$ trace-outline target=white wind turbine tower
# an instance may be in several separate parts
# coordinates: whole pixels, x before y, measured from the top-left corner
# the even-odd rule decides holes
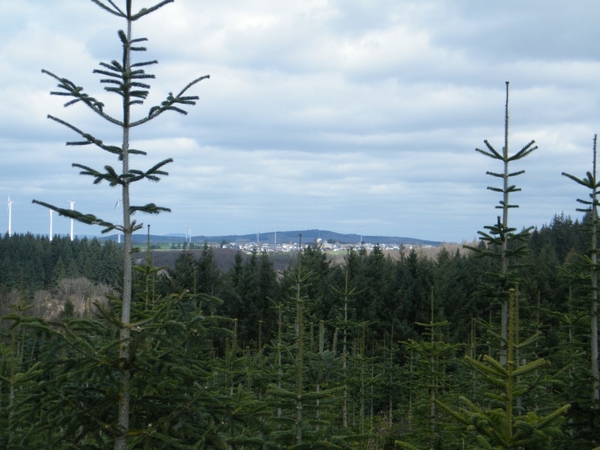
[[[72,242],[74,238],[73,229],[73,220],[71,217],[70,222],[70,239]],[[69,200],[71,212],[73,209],[75,203],[76,202],[71,200],[70,202]]]
[[[53,235],[53,231],[52,227],[53,223],[53,210],[49,209],[49,214],[50,220],[49,225],[50,223],[49,230],[49,241],[52,241]]]
[[[10,196],[8,196],[8,236],[11,237],[12,233],[11,229],[12,221],[12,205],[13,201],[10,198]]]

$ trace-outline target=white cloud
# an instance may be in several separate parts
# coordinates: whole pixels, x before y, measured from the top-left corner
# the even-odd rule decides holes
[[[460,0],[310,0],[290,4],[273,0],[194,1],[178,0],[135,24],[135,36],[149,37],[148,52],[138,57],[161,61],[147,70],[157,76],[145,106],[135,111],[136,118],[199,75],[212,75],[190,91],[201,98],[186,117],[168,114],[132,132],[135,147],[148,151],[149,157],[133,160],[145,168],[167,157],[176,159],[163,182],[134,187],[134,202],[152,201],[173,208],[172,215],[137,219],[153,223],[153,233],[169,233],[190,225],[196,235],[310,228],[445,240],[471,239],[482,227],[495,221],[497,195],[485,189],[495,181],[484,172],[500,168],[473,150],[487,139],[498,149],[503,145],[504,80],[511,80],[511,149],[516,150],[534,138],[540,149],[513,167],[527,172],[514,181],[524,189],[514,199],[522,207],[512,213],[517,225],[540,225],[562,211],[575,215],[575,198],[584,194],[560,174],[561,170],[580,176],[590,168],[592,136],[597,132],[600,91],[596,45],[600,31],[594,22],[596,1],[580,0],[577,7],[560,1],[475,2]],[[30,204],[32,198],[63,204],[73,195],[82,211],[111,216],[120,193],[78,175],[71,162],[93,166],[118,165],[114,157],[92,147],[64,147],[64,141],[78,139],[72,131],[45,118],[53,114],[108,142],[118,143],[121,132],[78,104],[63,110],[63,98],[47,95],[57,83],[39,72],[42,67],[85,87],[91,95],[107,98],[93,71],[100,61],[118,60],[120,44],[115,31],[124,25],[89,2],[57,0],[50,2],[28,1],[0,4],[0,96],[0,148],[6,162],[0,167],[0,190],[14,198],[14,230],[46,233],[47,212]],[[119,113],[118,98],[106,101],[108,111]],[[55,222],[56,232],[68,232],[67,220]],[[136,8],[155,4],[149,0],[135,0]]]

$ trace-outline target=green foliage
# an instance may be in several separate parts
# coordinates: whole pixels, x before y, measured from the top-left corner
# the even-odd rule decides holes
[[[141,323],[140,330],[132,329],[131,390],[137,394],[132,404],[130,446],[173,447],[196,444],[210,449],[225,445],[241,448],[287,448],[291,446],[350,446],[382,448],[400,440],[420,449],[428,447],[432,433],[431,417],[435,417],[434,449],[460,448],[463,438],[472,445],[484,446],[481,436],[479,443],[436,403],[435,416],[431,414],[431,389],[435,387],[435,398],[447,405],[464,405],[456,411],[471,416],[473,409],[458,400],[459,393],[483,411],[502,421],[503,390],[489,387],[487,378],[454,356],[455,346],[468,343],[469,358],[493,369],[500,338],[491,322],[484,340],[471,337],[486,324],[481,319],[475,329],[465,317],[488,317],[490,305],[477,295],[477,286],[490,268],[490,259],[480,259],[469,253],[441,251],[435,261],[419,258],[415,252],[406,252],[393,259],[380,252],[350,252],[341,266],[327,259],[317,247],[305,252],[300,259],[300,289],[303,323],[302,368],[303,444],[296,444],[298,365],[297,321],[298,265],[292,265],[283,276],[275,271],[268,254],[238,255],[228,272],[217,271],[209,248],[195,255],[184,251],[169,275],[148,263],[134,268],[132,323]],[[15,366],[20,385],[13,408],[9,408],[9,376],[0,386],[0,403],[5,407],[2,422],[8,424],[8,412],[21,416],[12,439],[40,449],[62,440],[84,448],[107,448],[113,444],[118,396],[119,340],[121,299],[99,304],[103,312],[82,316],[65,314],[50,324],[30,316],[36,312],[37,296],[33,308],[5,316],[2,343],[5,358],[2,373],[11,375],[10,324],[24,340],[24,359]],[[550,246],[541,251],[532,251],[526,259],[530,265],[520,276],[528,292],[540,291],[539,302],[523,302],[522,333],[544,332],[545,338],[519,344],[519,361],[552,361],[551,370],[538,368],[519,378],[519,383],[535,385],[520,399],[524,423],[538,423],[561,406],[560,398],[548,397],[550,391],[572,405],[566,420],[551,422],[577,438],[554,437],[548,448],[583,448],[592,436],[593,424],[582,400],[587,397],[586,376],[587,315],[582,297],[590,277],[576,276],[572,268],[569,276],[559,276]],[[105,246],[93,241],[64,241],[65,257],[83,262],[92,254],[104,254]],[[33,299],[1,291],[9,303],[25,306]],[[557,297],[570,289],[575,293],[569,302]],[[49,243],[42,238],[33,250],[42,252]],[[212,290],[224,298],[221,304],[205,293]],[[182,406],[191,419],[184,420],[175,412]],[[431,286],[436,289],[434,316],[431,306]],[[431,324],[435,324],[435,345],[431,346]],[[191,422],[199,425],[198,432],[187,430]],[[173,418],[169,426],[157,416]],[[487,353],[490,359],[481,360],[480,353]],[[199,395],[191,406],[185,402]],[[413,324],[406,323],[409,317],[417,318]],[[552,225],[544,231],[551,237]]]
[[[598,242],[599,223],[598,208],[600,202],[598,198],[598,190],[600,186],[597,176],[597,134],[593,142],[593,150],[592,171],[588,171],[585,177],[579,178],[564,172],[563,175],[589,190],[589,200],[577,199],[579,203],[585,205],[577,211],[585,212],[587,216],[585,224],[589,245],[587,252],[574,258],[570,266],[572,278],[586,277],[589,284],[583,297],[588,305],[590,327],[588,356],[590,363],[589,377],[591,381],[589,401],[589,409],[583,406],[582,410],[588,409],[587,418],[588,425],[585,431],[585,437],[589,443],[594,442],[598,439],[598,434],[592,430],[597,429],[597,424],[600,420],[600,372],[598,340],[598,255],[599,251]],[[578,397],[576,402],[577,406],[588,404],[588,399]]]
[[[563,405],[545,414],[540,414],[540,408],[533,404],[518,409],[515,402],[535,390],[542,380],[544,369],[550,364],[547,360],[540,358],[520,366],[516,351],[535,342],[535,336],[520,343],[517,338],[519,330],[518,324],[517,293],[511,289],[509,298],[510,318],[508,329],[507,352],[507,362],[503,364],[489,355],[485,355],[481,362],[466,355],[465,360],[477,374],[485,379],[487,387],[483,397],[489,400],[486,406],[482,400],[477,402],[462,396],[458,398],[464,406],[458,410],[438,401],[436,403],[465,427],[464,431],[473,441],[470,448],[477,449],[505,449],[522,447],[533,448],[547,448],[550,441],[562,433],[557,425],[571,405]],[[548,398],[543,399],[548,404]]]
[[[460,389],[457,381],[448,371],[449,362],[454,358],[459,346],[443,341],[443,331],[451,324],[447,321],[436,321],[434,293],[432,288],[430,298],[430,319],[428,323],[417,323],[424,331],[420,340],[409,340],[405,345],[406,350],[411,353],[411,369],[410,409],[409,413],[410,424],[403,436],[403,441],[396,441],[398,445],[408,448],[418,448],[413,445],[432,448],[451,448],[459,444],[452,434],[448,432],[448,425],[437,409],[436,400],[440,401],[440,397],[448,397],[447,392]]]
[[[48,446],[73,444],[79,448],[105,448],[111,445],[118,432],[116,412],[120,394],[118,369],[126,364],[131,372],[130,387],[132,396],[129,446],[149,448],[184,448],[201,443],[207,448],[223,448],[226,441],[220,430],[222,422],[237,408],[233,399],[223,400],[208,389],[215,381],[210,334],[215,332],[216,317],[206,317],[203,312],[216,300],[210,297],[184,293],[171,295],[166,298],[137,298],[133,304],[131,329],[132,333],[129,359],[125,361],[120,357],[118,343],[115,339],[121,326],[118,316],[120,301],[113,297],[110,310],[97,304],[102,319],[93,320],[75,319],[46,323],[38,319],[29,319],[14,315],[4,319],[14,321],[13,329],[41,330],[47,335],[36,371],[28,370],[26,379],[38,382],[28,388],[27,401],[14,406],[15,414],[21,419],[13,437],[27,443],[30,436],[44,436]],[[145,294],[143,279],[138,291]]]
[[[9,238],[7,234],[0,238],[0,254],[4,257],[5,261],[0,272],[0,285],[9,290],[21,288],[27,297],[32,297],[35,291],[42,289],[51,290],[61,279],[85,277],[95,283],[101,283],[118,288],[121,282],[122,266],[122,253],[117,244],[109,241],[101,243],[96,239],[76,239],[72,241],[66,236],[55,236],[51,242],[46,237],[34,236],[29,233],[24,235],[14,234]]]
[[[282,299],[282,289],[278,281],[278,276],[269,257],[266,253],[253,253],[245,259],[239,251],[235,257],[235,263],[221,280],[223,288],[219,295],[224,301],[219,313],[238,320],[238,326],[240,341],[245,345],[258,348],[275,337],[277,330],[277,305]]]
[[[548,246],[554,250],[558,259],[560,264],[564,263],[570,253],[584,254],[588,250],[589,240],[585,230],[585,221],[574,220],[569,216],[562,213],[554,216],[550,223],[534,230],[531,234],[529,245],[533,252],[540,252],[544,246]]]

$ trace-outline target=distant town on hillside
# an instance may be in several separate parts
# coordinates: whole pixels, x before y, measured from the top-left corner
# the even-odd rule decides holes
[[[313,229],[298,231],[278,231],[240,235],[227,235],[211,236],[184,234],[150,235],[150,241],[152,245],[167,244],[174,248],[197,248],[207,243],[212,246],[245,250],[274,251],[293,251],[298,249],[301,238],[302,246],[317,243],[326,250],[333,251],[344,251],[351,247],[364,246],[371,247],[378,244],[382,249],[400,249],[400,247],[439,247],[443,242],[406,237],[373,236],[354,234],[345,234],[324,230]],[[147,235],[140,233],[134,235],[134,243],[141,245],[145,244],[148,239]],[[115,234],[99,238],[103,240],[118,241],[122,238]]]

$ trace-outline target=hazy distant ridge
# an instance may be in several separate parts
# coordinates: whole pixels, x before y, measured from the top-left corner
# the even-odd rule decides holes
[[[331,239],[336,242],[349,243],[359,243],[361,239],[361,235],[355,234],[345,234],[324,230],[311,229],[313,230],[293,231],[276,231],[276,243],[291,243],[298,242],[301,233],[303,243],[311,243],[320,238],[324,241]],[[241,235],[229,235],[207,236],[202,235],[192,236],[192,242],[197,243],[201,243],[205,241],[212,242],[222,242],[223,240],[234,243],[242,241],[253,242],[270,243],[275,243],[275,232],[266,232]],[[428,245],[437,246],[441,245],[441,241],[431,241],[408,237],[380,236],[373,236],[363,235],[361,240],[365,243],[380,244],[416,245],[423,246]],[[187,237],[183,234],[170,234],[161,236],[155,235],[151,235],[150,239],[152,243],[178,243],[183,242]],[[134,234],[134,243],[145,243],[147,239],[147,235],[141,234]],[[111,236],[100,238],[115,241],[117,240],[116,234]]]

